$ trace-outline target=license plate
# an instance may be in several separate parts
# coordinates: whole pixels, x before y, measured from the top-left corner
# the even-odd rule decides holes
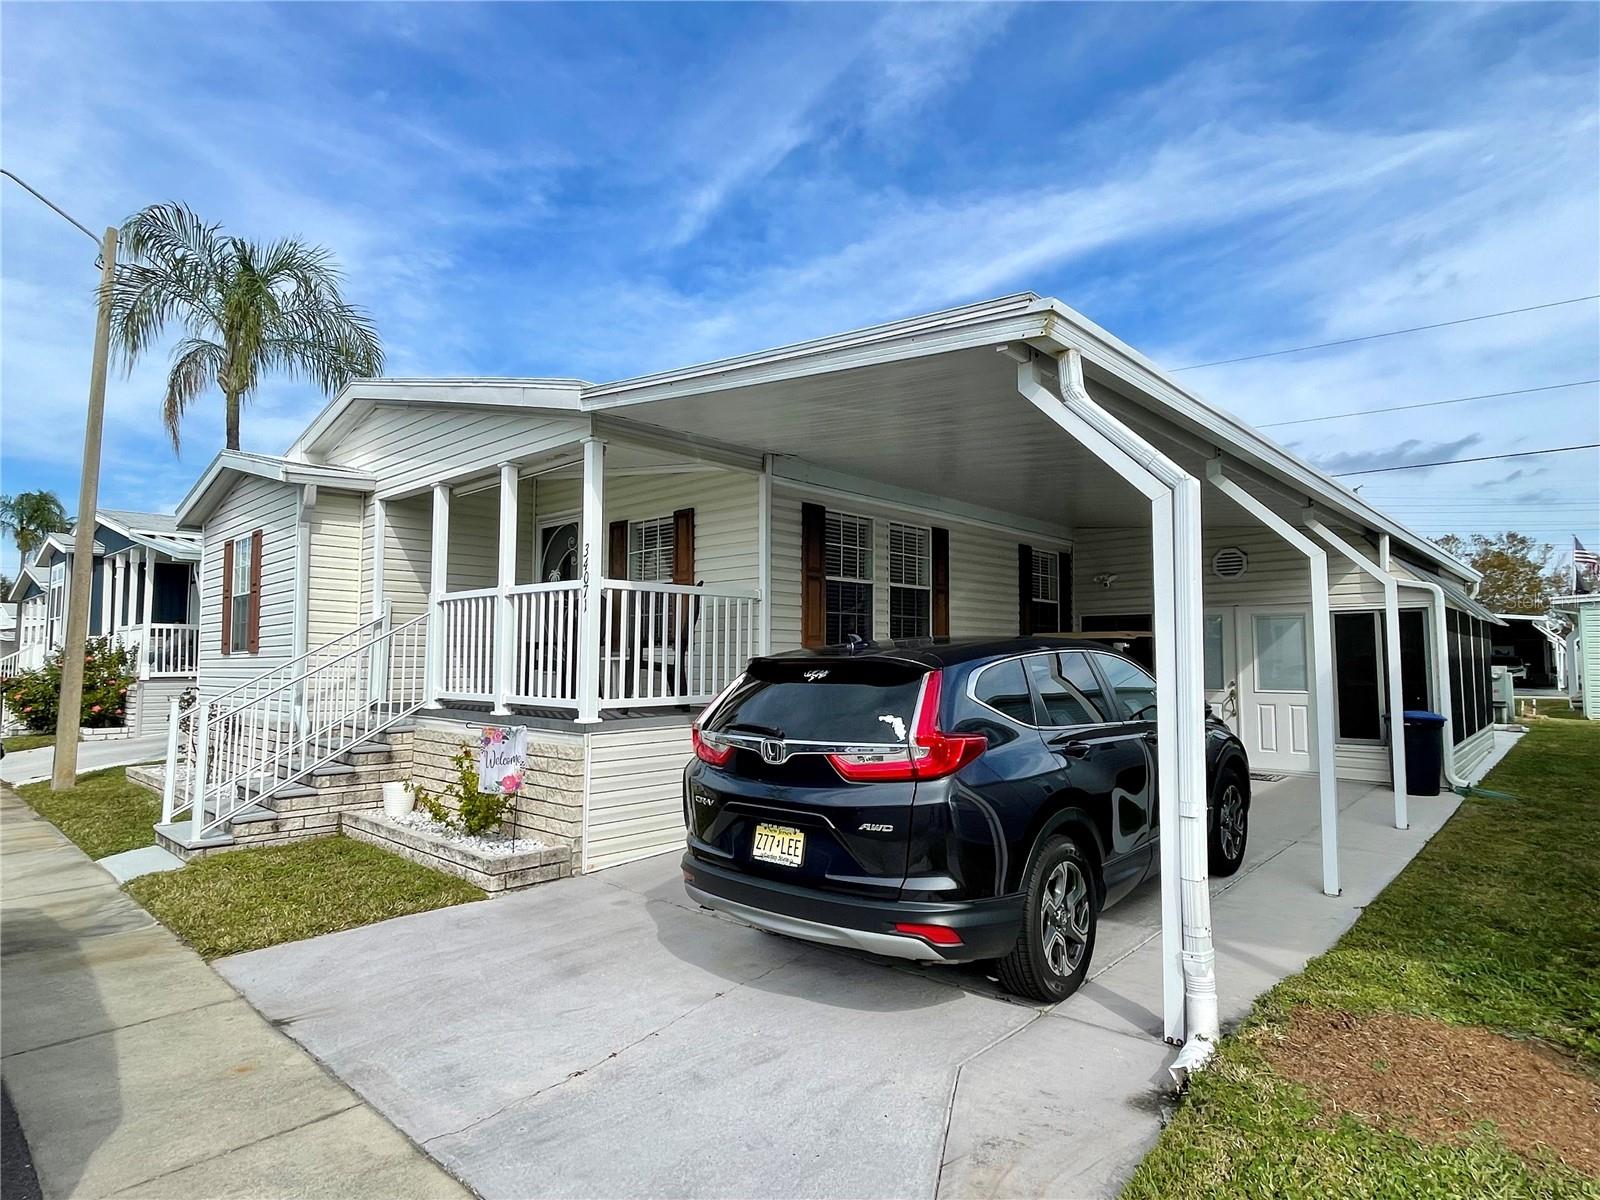
[[[802,864],[804,852],[805,836],[803,832],[792,827],[763,823],[757,823],[751,856],[755,860],[793,867]]]

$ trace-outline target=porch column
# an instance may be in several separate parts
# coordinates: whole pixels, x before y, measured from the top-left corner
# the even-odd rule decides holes
[[[1385,660],[1387,679],[1387,705],[1389,712],[1389,743],[1396,829],[1408,828],[1407,799],[1407,773],[1403,719],[1404,710],[1398,598],[1398,586],[1392,574],[1367,558],[1320,521],[1309,509],[1304,518],[1304,524],[1362,571],[1380,583],[1384,590]]]
[[[112,560],[108,557],[103,557],[100,564],[101,592],[100,636],[108,636],[111,628],[112,598]]]
[[[139,649],[140,656],[139,677],[146,680],[150,677],[152,661],[157,649],[153,633],[154,570],[155,566],[154,551],[146,546],[143,556],[143,608],[142,615],[143,633]]]
[[[428,708],[440,708],[439,696],[444,686],[446,653],[444,624],[439,604],[448,590],[448,571],[450,488],[445,484],[435,484],[432,490],[432,532],[430,566],[429,623],[426,692]]]
[[[386,616],[384,583],[387,524],[386,501],[374,496],[372,500],[372,540],[369,621],[375,621]],[[376,704],[385,703],[388,695],[388,666],[394,650],[392,639],[374,646],[369,671],[371,701]],[[388,632],[391,623],[385,622],[380,632]]]
[[[516,656],[516,625],[511,588],[515,585],[518,521],[518,467],[513,463],[501,463],[500,470],[496,616],[494,636],[494,672],[493,687],[496,698],[494,714],[509,715]]]
[[[583,441],[583,483],[581,529],[581,608],[578,689],[578,722],[593,722],[599,720],[600,700],[602,625],[602,601],[601,582],[604,573],[605,533],[603,505],[604,473],[604,441],[590,436]]]
[[[758,621],[759,630],[757,646],[759,655],[769,654],[771,645],[771,599],[772,485],[772,455],[763,455],[761,472],[758,478],[758,557],[757,584],[760,594]]]
[[[123,628],[124,620],[124,574],[122,557],[120,553],[109,558],[112,570],[113,599],[112,604],[112,624],[107,633]]]
[[[1313,730],[1319,789],[1323,891],[1327,896],[1339,896],[1337,827],[1338,823],[1337,782],[1335,753],[1333,669],[1331,611],[1326,552],[1269,507],[1223,474],[1221,458],[1214,458],[1207,463],[1207,477],[1215,487],[1307,558],[1310,577],[1312,652],[1314,672],[1313,700],[1315,707]]]

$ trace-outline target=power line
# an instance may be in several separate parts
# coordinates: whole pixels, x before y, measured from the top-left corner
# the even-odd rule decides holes
[[[1580,450],[1600,448],[1600,443],[1589,443],[1579,445],[1518,452],[1513,452],[1475,457],[1356,470],[1331,473],[1334,478],[1356,475],[1435,467],[1558,453]]]
[[[1351,344],[1366,341],[1435,329],[1600,299],[1600,293],[1480,315],[1315,344],[1300,346],[1174,368],[1172,372],[1198,369]]]
[[[1449,405],[1490,398],[1499,398],[1595,384],[1600,382],[1600,378],[1476,395],[1423,403],[1390,406],[1332,414],[1265,423],[1255,426],[1259,428],[1278,427],[1383,413]]]

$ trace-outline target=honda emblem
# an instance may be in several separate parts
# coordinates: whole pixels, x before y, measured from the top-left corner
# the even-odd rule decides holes
[[[782,764],[786,758],[786,747],[782,741],[771,738],[762,740],[760,750],[761,756],[764,762],[775,765]]]

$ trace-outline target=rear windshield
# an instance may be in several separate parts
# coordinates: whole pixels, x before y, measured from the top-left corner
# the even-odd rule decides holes
[[[813,741],[869,743],[903,742],[910,730],[924,668],[898,664],[856,663],[841,664],[812,660],[797,660],[790,662],[752,664],[750,674],[705,725],[709,732],[743,732],[772,737]]]

